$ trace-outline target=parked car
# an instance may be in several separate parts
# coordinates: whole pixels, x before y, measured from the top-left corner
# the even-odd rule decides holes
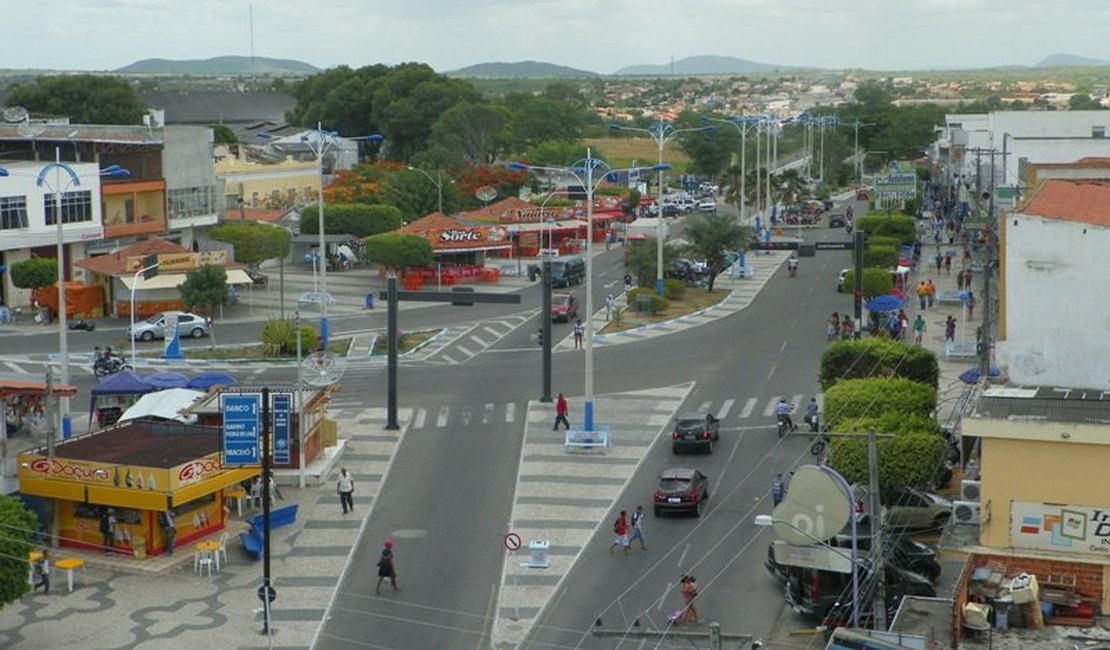
[[[684,213],[681,208],[677,205],[672,203],[664,203],[662,211],[663,217],[675,217],[679,216]]]
[[[329,293],[314,291],[302,292],[298,299],[298,308],[302,309],[319,311],[325,303],[329,308],[335,305],[335,298]]]
[[[932,547],[902,534],[886,535],[883,540],[885,557],[896,565],[920,575],[935,583],[941,572],[941,567],[936,558],[936,550]],[[859,521],[857,535],[857,553],[870,552],[872,540],[869,524],[865,517]],[[851,535],[841,534],[828,541],[835,548],[851,549]]]
[[[827,619],[840,606],[848,605],[850,611],[852,574],[804,567],[790,566],[785,569],[786,576],[785,597],[787,602],[796,613],[811,619]],[[885,588],[888,609],[895,609],[904,596],[936,597],[936,591],[932,583],[925,577],[892,563],[884,563]],[[859,573],[857,583],[865,586],[871,583],[871,571],[867,559],[858,559],[856,569]],[[861,603],[866,608],[871,601],[866,592],[861,597]]]
[[[674,453],[693,450],[712,453],[715,443],[719,438],[719,420],[709,412],[702,411],[681,414],[677,418],[672,434],[672,449]]]
[[[127,333],[129,337],[134,340],[150,341],[165,338],[165,332],[166,322],[169,315],[176,314],[178,335],[184,337],[200,338],[209,334],[209,326],[205,318],[191,313],[178,311],[159,313],[145,320],[128,327]]]
[[[658,486],[653,496],[653,506],[655,516],[660,516],[665,512],[690,512],[697,516],[701,515],[704,503],[709,497],[709,480],[707,476],[698,470],[685,468],[676,468],[664,471],[660,476]]]
[[[828,225],[830,228],[843,227],[846,225],[846,216],[842,213],[835,213],[829,215],[828,220]]]
[[[252,267],[243,267],[245,272],[251,280],[253,285],[261,287],[266,287],[268,284],[268,276],[264,273],[257,269]]]
[[[888,491],[882,494],[881,501],[883,512],[883,522],[886,527],[920,530],[934,530],[944,528],[951,517],[952,503],[948,500],[918,489],[904,488]],[[863,486],[857,485],[852,488],[857,499],[862,499],[864,504],[868,503],[867,489]]]
[[[705,265],[686,258],[677,258],[672,261],[670,268],[666,269],[664,273],[665,277],[682,279],[687,282],[693,282],[699,280],[706,272]]]
[[[574,295],[567,293],[553,293],[551,305],[551,317],[553,321],[561,321],[568,322],[572,319],[577,317],[579,304],[577,299]]]
[[[696,207],[699,212],[708,213],[715,213],[717,210],[717,204],[715,200],[711,198],[707,198],[698,202]]]

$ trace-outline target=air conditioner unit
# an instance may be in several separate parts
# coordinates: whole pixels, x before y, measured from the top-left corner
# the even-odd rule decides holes
[[[980,499],[981,489],[981,485],[980,481],[970,480],[961,480],[960,501],[978,502]]]
[[[952,515],[955,522],[961,524],[981,524],[981,511],[979,502],[965,501],[955,501],[952,506]]]

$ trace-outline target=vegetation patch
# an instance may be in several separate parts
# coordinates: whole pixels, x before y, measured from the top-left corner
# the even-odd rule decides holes
[[[609,334],[633,329],[647,325],[675,319],[697,312],[717,304],[729,295],[730,291],[716,290],[711,292],[701,291],[686,291],[680,297],[662,300],[666,307],[653,314],[641,313],[637,311],[635,302],[624,308],[599,330],[601,334]],[[655,292],[643,289],[650,293],[653,297]]]
[[[437,329],[432,329],[402,334],[398,343],[398,353],[402,354],[413,351],[429,340],[442,330]],[[376,340],[373,348],[371,352],[372,355],[384,355],[388,353],[388,336],[379,336]]]

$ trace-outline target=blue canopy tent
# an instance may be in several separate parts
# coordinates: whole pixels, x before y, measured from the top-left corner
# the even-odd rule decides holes
[[[90,411],[90,424],[93,420],[97,404],[100,398],[108,396],[135,396],[152,392],[155,388],[146,383],[140,375],[132,370],[124,370],[118,373],[101,378],[95,388],[91,390]],[[114,414],[102,413],[101,421],[102,425],[106,419],[111,419],[113,415],[117,418],[122,414],[122,407],[116,408],[112,407]]]
[[[188,384],[189,380],[184,374],[173,372],[161,372],[143,378],[142,381],[156,390],[175,388],[185,388]]]
[[[230,386],[236,383],[235,378],[225,373],[217,372],[203,372],[188,380],[187,388],[198,390],[205,391],[214,386]]]
[[[904,299],[893,295],[886,295],[873,298],[865,303],[866,308],[871,312],[882,313],[895,311],[903,307],[905,303]]]

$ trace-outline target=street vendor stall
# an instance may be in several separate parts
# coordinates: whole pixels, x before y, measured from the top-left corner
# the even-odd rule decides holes
[[[4,495],[14,490],[14,480],[9,482],[10,478],[15,476],[15,464],[11,462],[13,455],[9,450],[9,438],[22,433],[38,433],[48,427],[47,414],[55,405],[48,405],[49,396],[58,397],[71,397],[77,394],[74,386],[49,386],[42,382],[29,380],[26,375],[0,374],[0,489]]]
[[[157,389],[145,382],[139,374],[130,370],[125,370],[118,373],[102,378],[96,387],[92,389],[90,403],[90,427],[97,426],[107,426],[115,423],[126,409],[134,404],[143,395]]]
[[[258,468],[222,469],[219,451],[220,429],[138,419],[56,444],[52,458],[45,447],[18,455],[18,474],[21,494],[50,501],[56,522],[54,533],[62,546],[103,549],[106,535],[101,532],[100,519],[110,512],[117,522],[106,549],[141,556],[165,552],[165,534],[159,522],[161,513],[171,509],[176,518],[175,547],[224,529],[226,513],[223,507],[223,492],[259,474]]]

